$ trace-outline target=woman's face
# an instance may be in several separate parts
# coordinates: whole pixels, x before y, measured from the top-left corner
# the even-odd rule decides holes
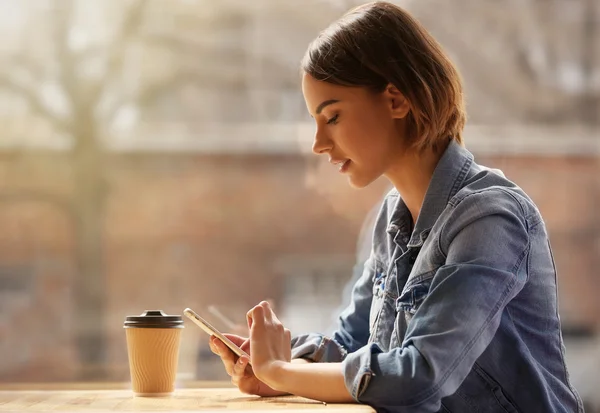
[[[313,153],[327,155],[330,162],[343,174],[347,175],[351,185],[357,188],[363,188],[378,178],[399,161],[406,152],[404,133],[404,119],[409,109],[408,104],[402,95],[391,87],[380,93],[375,93],[365,88],[340,86],[317,80],[305,73],[303,77],[302,88],[308,111],[315,120],[317,128],[314,139]]]

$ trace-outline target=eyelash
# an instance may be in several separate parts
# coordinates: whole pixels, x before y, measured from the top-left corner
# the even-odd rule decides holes
[[[339,117],[339,114],[334,115],[331,119],[327,120],[327,124],[336,124]]]

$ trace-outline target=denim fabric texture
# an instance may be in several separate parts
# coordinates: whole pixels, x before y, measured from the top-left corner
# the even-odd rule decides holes
[[[337,329],[330,338],[316,333],[298,336],[292,340],[293,357],[320,362],[341,362],[348,390],[357,401],[373,406],[379,412],[525,413],[584,412],[580,398],[570,383],[565,361],[558,311],[556,270],[544,221],[532,200],[515,184],[503,176],[475,163],[472,153],[452,140],[435,169],[414,229],[408,209],[395,189],[388,194],[381,207],[373,233],[373,248],[362,275],[353,288],[351,303],[340,315]]]

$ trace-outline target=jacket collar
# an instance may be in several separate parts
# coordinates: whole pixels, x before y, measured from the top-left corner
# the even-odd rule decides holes
[[[412,247],[421,247],[433,226],[450,200],[461,188],[473,163],[473,156],[469,151],[454,140],[451,140],[435,169],[427,190],[417,221],[407,246]],[[401,231],[408,232],[410,217],[408,210],[402,199],[399,199],[392,215],[388,229],[388,233]]]

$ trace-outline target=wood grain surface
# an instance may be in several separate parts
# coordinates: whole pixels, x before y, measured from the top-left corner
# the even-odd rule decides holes
[[[0,411],[27,412],[100,412],[133,411],[141,412],[160,411],[176,412],[199,411],[204,412],[225,410],[229,412],[289,411],[294,412],[316,410],[339,413],[346,412],[375,412],[370,407],[356,404],[328,404],[294,396],[263,398],[245,395],[234,388],[199,388],[195,389],[178,389],[171,396],[158,398],[142,397],[134,397],[130,390],[0,390]]]

